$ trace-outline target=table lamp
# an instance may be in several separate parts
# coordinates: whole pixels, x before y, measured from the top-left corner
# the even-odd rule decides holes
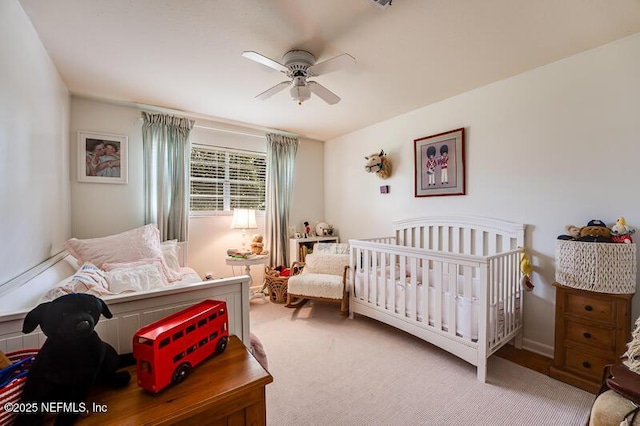
[[[234,209],[233,220],[232,218],[231,229],[242,229],[242,252],[245,253],[246,251],[246,229],[257,229],[255,210],[249,209]]]

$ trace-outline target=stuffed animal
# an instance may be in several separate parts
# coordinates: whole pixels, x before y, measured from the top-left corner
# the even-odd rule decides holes
[[[521,283],[522,288],[526,291],[532,291],[534,287],[531,279],[531,275],[533,271],[533,267],[529,258],[525,252],[523,252],[521,258],[520,266],[522,274]]]
[[[603,221],[594,219],[588,222],[587,226],[581,228],[580,235],[577,239],[578,241],[589,242],[611,242],[611,230],[605,225]]]
[[[254,234],[253,237],[252,241],[250,245],[251,249],[252,254],[262,254],[264,245],[263,240],[263,236],[260,234]]]
[[[633,242],[631,235],[636,232],[628,226],[624,217],[619,217],[615,225],[611,229],[611,241],[618,243],[627,243],[629,244]]]
[[[28,373],[22,395],[21,402],[39,407],[34,414],[20,413],[16,419],[16,425],[27,425],[42,424],[44,413],[40,411],[41,402],[63,402],[69,405],[56,416],[55,425],[72,425],[80,414],[87,409],[86,398],[95,382],[99,382],[114,387],[126,386],[131,377],[127,371],[117,371],[119,358],[114,348],[100,339],[94,328],[101,314],[110,319],[112,315],[106,304],[100,299],[92,295],[72,293],[39,305],[28,313],[23,324],[23,333],[30,333],[39,325],[47,339],[34,360]]]
[[[563,240],[577,240],[580,236],[581,228],[574,225],[567,225],[565,228],[566,232],[567,233],[559,236],[558,235],[558,239]]]
[[[365,165],[365,169],[367,172],[374,173],[378,176],[383,179],[387,179],[391,174],[391,166],[390,162],[387,158],[387,154],[382,150],[378,153],[374,153],[364,158],[367,160]]]

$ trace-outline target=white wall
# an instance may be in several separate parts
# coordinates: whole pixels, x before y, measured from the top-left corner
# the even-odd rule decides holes
[[[71,159],[71,201],[72,236],[78,238],[89,238],[108,235],[124,231],[144,224],[143,172],[142,165],[142,141],[140,109],[72,96],[71,102],[71,138],[70,143]],[[128,137],[128,184],[113,184],[77,182],[78,131],[124,135]]]
[[[640,111],[640,33],[610,44],[411,112],[325,143],[326,220],[340,226],[342,237],[352,238],[391,235],[391,220],[434,214],[470,214],[495,217],[528,224],[527,250],[533,257],[535,290],[525,294],[524,336],[526,347],[551,356],[554,336],[554,241],[567,224],[585,225],[591,218],[601,219],[611,225],[620,216],[624,216],[629,224],[640,228],[640,200],[635,189],[640,177],[638,162],[640,155],[638,125]],[[462,127],[466,129],[466,158],[467,196],[414,198],[413,139]],[[382,148],[388,153],[394,168],[393,176],[385,181],[363,171],[364,156]],[[640,313],[640,302],[638,296],[634,300],[634,320]],[[390,193],[385,195],[378,193],[381,184],[390,184]]]
[[[141,122],[139,118],[141,109],[152,110],[148,108],[106,102],[73,96],[71,100],[71,157],[75,159],[77,154],[77,134],[80,130],[128,136],[128,153],[129,157],[128,184],[124,185],[77,182],[77,166],[75,161],[71,161],[72,236],[79,238],[90,238],[108,235],[144,225],[144,201]],[[189,224],[189,263],[201,276],[210,271],[216,278],[237,275],[244,272],[225,265],[226,250],[231,247],[238,247],[242,241],[240,231],[230,229],[231,214],[211,217],[191,217]],[[301,225],[304,220],[315,222],[323,220],[324,203],[323,142],[301,138],[296,159],[296,176],[293,196],[294,208],[291,214],[292,223]],[[265,134],[263,131],[196,118],[196,126],[192,132],[191,139],[197,142],[265,152],[265,138],[245,137],[233,133],[211,131],[206,128],[224,129],[251,134]],[[264,233],[264,215],[257,215],[259,229],[248,231],[248,239],[254,233]],[[251,274],[255,282],[261,282],[263,275],[262,268],[254,267]]]
[[[69,156],[68,143],[69,121],[69,93],[24,11],[17,0],[2,0],[0,5],[0,233],[3,242],[0,246],[0,285],[10,280],[62,250],[64,241],[70,236],[69,191]]]

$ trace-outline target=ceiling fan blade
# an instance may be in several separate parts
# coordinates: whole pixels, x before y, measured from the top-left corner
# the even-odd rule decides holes
[[[318,83],[314,81],[308,81],[307,83],[312,93],[313,93],[322,99],[330,105],[333,105],[339,102],[341,98],[336,95],[328,89]]]
[[[263,100],[267,99],[275,94],[280,91],[284,89],[290,85],[292,81],[283,81],[256,96],[257,99]]]
[[[329,73],[335,71],[347,68],[355,64],[355,58],[350,55],[346,53],[316,64],[308,68],[307,72],[314,76],[317,76]]]
[[[260,54],[254,51],[245,51],[241,54],[244,57],[281,72],[286,73],[289,71],[288,68],[278,62]]]

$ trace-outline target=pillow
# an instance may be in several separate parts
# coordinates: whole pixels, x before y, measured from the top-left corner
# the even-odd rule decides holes
[[[337,275],[342,276],[344,271],[344,267],[349,265],[350,261],[350,256],[346,254],[331,254],[333,255],[318,253],[307,254],[305,258],[305,264],[302,274],[308,273],[325,274]]]
[[[164,259],[168,269],[173,273],[182,276],[181,265],[180,267],[179,257],[180,247],[177,243],[177,240],[169,240],[161,243],[161,248]]]
[[[158,259],[151,259],[148,261],[141,261],[123,264],[105,264],[106,269],[105,276],[109,291],[116,293],[145,291],[164,287],[167,283],[161,264]]]
[[[71,238],[65,242],[65,248],[80,262],[90,261],[100,268],[106,263],[114,263],[131,262],[143,259],[154,258],[160,258],[166,275],[170,281],[180,280],[181,276],[169,270],[163,258],[159,235],[159,230],[156,224],[149,224],[125,232],[100,238],[86,239]]]
[[[624,358],[623,364],[627,366],[630,370],[640,375],[640,316],[635,323],[635,328],[632,333],[632,337],[631,341],[627,345],[627,349],[622,358]]]

